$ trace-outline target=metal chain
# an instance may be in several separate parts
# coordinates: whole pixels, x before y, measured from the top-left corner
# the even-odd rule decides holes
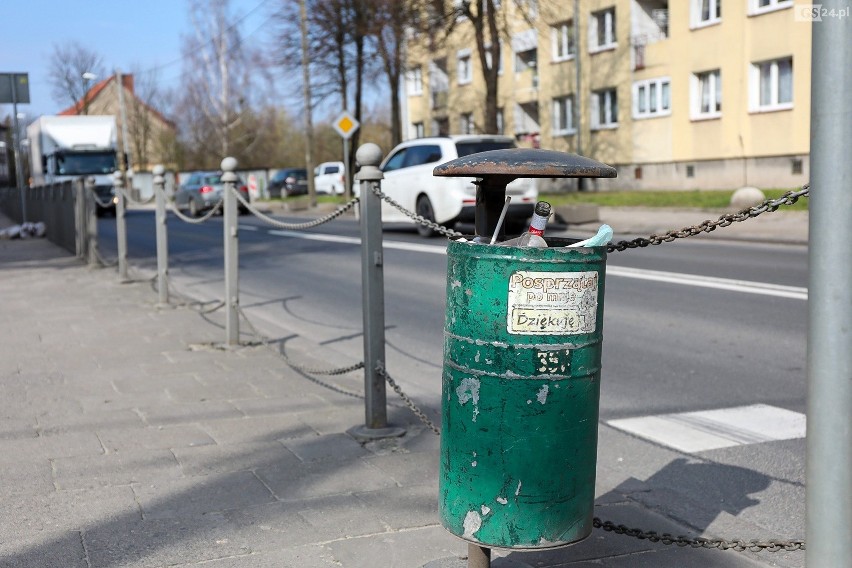
[[[167,206],[178,218],[188,223],[195,224],[203,223],[213,217],[223,205],[223,199],[220,199],[210,211],[201,217],[197,218],[194,218],[187,216],[180,212],[176,205],[171,200],[166,200]]]
[[[136,200],[132,197],[130,192],[126,191],[125,188],[118,188],[126,200],[130,203],[136,205],[141,206],[149,204],[155,200],[156,196],[155,194],[143,201]]]
[[[394,200],[383,193],[378,185],[373,188],[373,193],[416,222],[428,227],[437,232],[449,238],[455,238],[463,236],[462,233],[455,231],[408,210]]]
[[[282,349],[277,349],[271,345],[268,339],[258,331],[249,319],[241,307],[238,306],[237,310],[242,319],[245,321],[256,342],[274,353],[283,359],[285,363],[295,369],[305,373],[304,377],[308,380],[326,389],[351,397],[361,399],[365,398],[363,394],[350,391],[311,376],[310,374],[330,375],[328,376],[340,375],[363,368],[364,363],[360,362],[350,366],[342,368],[326,370],[314,369],[298,365],[288,358]]]
[[[669,545],[676,545],[680,547],[705,548],[725,550],[744,551],[748,550],[754,552],[763,551],[772,552],[805,550],[805,540],[779,540],[771,539],[763,542],[756,539],[747,541],[740,539],[709,539],[700,537],[690,538],[683,536],[674,536],[668,533],[658,533],[634,528],[593,517],[593,527],[617,534],[629,536],[642,540]],[[379,363],[376,368],[377,373],[382,376],[416,416],[437,435],[441,436],[441,431],[411,400],[387,372],[383,365]]]
[[[436,434],[440,436],[441,431],[428,417],[421,409],[417,407],[414,403],[403,391],[393,378],[389,375],[381,362],[376,365],[376,373],[384,377],[389,386],[396,392],[410,410],[428,427]]]
[[[234,192],[238,200],[254,215],[268,224],[286,230],[301,230],[315,227],[331,221],[342,215],[353,207],[360,200],[356,197],[337,209],[332,213],[309,222],[299,223],[285,223],[274,219],[263,213],[257,209],[238,192],[234,188]]]
[[[805,184],[800,190],[789,191],[777,199],[765,201],[759,205],[747,208],[735,213],[722,215],[716,221],[706,220],[697,225],[677,230],[672,230],[662,235],[652,235],[648,238],[641,237],[630,241],[621,241],[607,246],[607,252],[623,251],[627,249],[642,248],[651,245],[658,245],[664,242],[671,242],[677,239],[689,237],[704,233],[708,233],[719,227],[726,227],[736,222],[741,222],[747,219],[753,218],[763,213],[775,211],[782,205],[792,205],[801,197],[809,195],[809,185]]]
[[[101,201],[97,193],[93,187],[87,186],[96,204],[103,208],[108,208],[113,205],[112,200],[105,201]]]
[[[747,541],[740,539],[710,539],[698,537],[690,538],[683,536],[674,536],[668,533],[659,534],[655,531],[644,531],[640,529],[630,528],[622,524],[616,524],[609,521],[603,521],[595,516],[593,520],[593,527],[606,531],[633,537],[642,540],[683,547],[720,549],[721,550],[750,551],[754,552],[765,551],[769,552],[805,550],[805,540],[776,540],[760,541],[756,539]]]

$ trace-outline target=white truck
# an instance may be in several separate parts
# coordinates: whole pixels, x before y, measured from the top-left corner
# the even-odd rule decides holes
[[[90,115],[86,116],[42,116],[32,123],[27,129],[31,158],[32,186],[40,186],[85,177],[94,177],[99,215],[115,212],[115,195],[112,176],[117,166],[117,132],[115,116]]]

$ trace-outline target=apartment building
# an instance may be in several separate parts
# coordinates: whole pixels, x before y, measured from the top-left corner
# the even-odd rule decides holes
[[[519,145],[580,153],[617,167],[618,179],[591,182],[598,188],[666,189],[733,188],[747,185],[786,188],[800,185],[808,181],[811,23],[797,19],[799,0],[501,0],[498,4],[501,39],[498,88],[498,131],[515,136]],[[444,41],[415,34],[409,43],[403,124],[408,138],[442,134],[483,132],[485,88],[471,22],[462,18]],[[548,184],[563,188],[567,182],[552,180]]]

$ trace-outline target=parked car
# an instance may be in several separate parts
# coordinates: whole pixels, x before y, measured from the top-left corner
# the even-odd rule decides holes
[[[315,176],[314,179],[315,189],[317,193],[323,193],[335,195],[343,195],[345,187],[345,167],[343,162],[324,162],[315,168],[314,172]]]
[[[438,165],[457,158],[484,151],[512,148],[516,146],[513,137],[493,135],[453,135],[449,136],[421,138],[404,142],[395,147],[382,162],[380,168],[383,172],[382,191],[406,209],[449,228],[453,228],[459,222],[474,222],[476,193],[474,178],[449,178],[432,176],[432,170]],[[506,233],[522,232],[532,213],[538,197],[537,187],[533,179],[523,178],[512,182],[507,186],[506,195],[512,197],[505,221]],[[383,200],[382,205],[382,217],[384,222],[414,222],[411,218]],[[418,223],[417,230],[424,237],[434,236],[436,231]]]
[[[308,187],[307,172],[305,168],[286,168],[280,170],[274,174],[269,183],[268,188],[269,196],[274,198],[283,197],[287,197],[295,195],[303,195],[308,193]]]
[[[200,171],[191,173],[185,182],[180,185],[174,195],[175,206],[179,209],[188,211],[190,216],[197,216],[215,206],[223,197],[224,185],[221,180],[222,172],[212,171]],[[249,200],[248,188],[238,175],[237,188],[244,199]],[[238,202],[238,211],[242,214],[247,212],[245,206]]]

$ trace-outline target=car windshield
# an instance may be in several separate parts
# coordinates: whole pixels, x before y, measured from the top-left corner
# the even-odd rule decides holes
[[[221,176],[217,174],[218,175],[208,175],[203,178],[202,183],[206,185],[215,185],[221,183]]]
[[[58,155],[57,159],[58,173],[62,175],[108,174],[115,171],[115,154],[107,152],[86,152],[82,153],[67,153]]]
[[[514,148],[515,144],[511,141],[493,141],[471,140],[472,141],[457,142],[456,145],[458,157],[463,157],[472,154],[486,151],[503,149]]]
[[[294,177],[298,180],[307,180],[307,173],[306,169],[296,169],[292,170],[286,170],[286,177]]]

